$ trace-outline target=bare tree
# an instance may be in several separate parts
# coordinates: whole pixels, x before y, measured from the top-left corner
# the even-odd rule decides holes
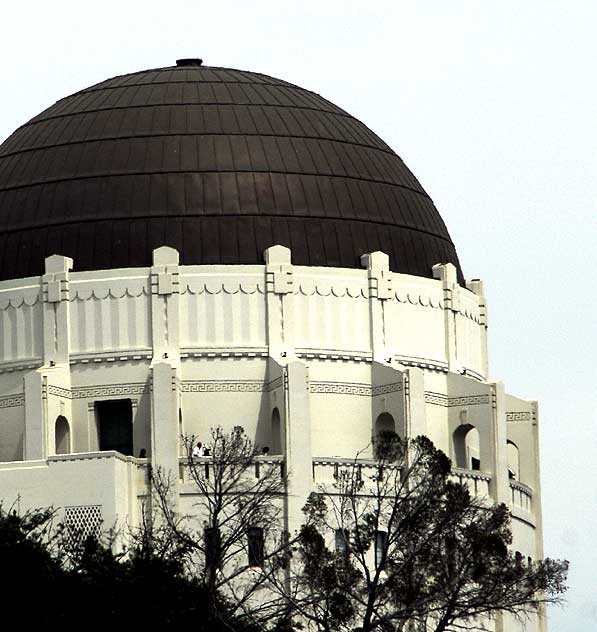
[[[171,500],[172,482],[159,470],[152,473],[152,480],[157,518],[188,553],[189,572],[200,578],[209,595],[210,611],[222,622],[245,621],[259,629],[275,626],[286,614],[286,603],[279,593],[270,589],[269,578],[283,574],[291,542],[283,527],[286,481],[283,459],[266,455],[239,427],[228,433],[219,428],[212,429],[209,454],[199,454],[196,436],[183,437],[185,456],[183,468],[183,482],[192,485],[192,507],[183,513],[176,513]]]
[[[283,582],[271,581],[287,599],[292,611],[322,632],[335,630],[443,632],[461,630],[485,630],[491,619],[499,613],[508,613],[520,619],[528,616],[546,603],[559,603],[564,592],[568,563],[549,559],[525,562],[508,548],[512,541],[507,507],[471,497],[466,487],[450,479],[450,460],[424,436],[406,443],[390,432],[376,444],[377,461],[367,461],[357,458],[337,475],[336,482],[313,493],[305,508],[306,520],[296,546],[289,577]],[[330,535],[335,536],[335,546],[329,546]]]

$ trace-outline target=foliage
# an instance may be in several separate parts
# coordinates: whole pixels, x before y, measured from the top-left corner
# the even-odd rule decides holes
[[[450,479],[450,460],[424,436],[407,442],[392,433],[378,438],[377,461],[364,463],[359,458],[338,473],[336,483],[313,494],[305,507],[306,519],[293,561],[290,581],[277,585],[301,615],[321,631],[343,630],[380,631],[424,630],[438,632],[458,629],[483,630],[491,618],[504,611],[522,619],[544,604],[559,602],[564,591],[568,563],[548,559],[525,563],[508,549],[512,541],[508,508],[471,497],[466,487]],[[345,534],[347,550],[338,552],[328,546],[329,534],[335,533]]]

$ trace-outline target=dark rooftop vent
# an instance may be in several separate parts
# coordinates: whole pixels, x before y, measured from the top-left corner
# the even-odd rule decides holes
[[[197,58],[184,58],[176,60],[176,65],[180,67],[184,67],[195,66],[193,67],[201,66],[204,60]]]

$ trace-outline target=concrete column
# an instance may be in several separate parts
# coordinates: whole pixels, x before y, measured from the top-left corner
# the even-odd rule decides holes
[[[406,423],[406,429],[407,437],[412,438],[422,435],[427,435],[427,426],[425,404],[425,394],[424,371],[420,368],[412,367],[405,370],[404,396],[405,398]]]
[[[53,255],[45,259],[45,273],[42,277],[43,317],[43,355],[44,365],[69,364],[70,325],[69,310],[69,272],[73,266],[73,259],[57,255]]]
[[[492,469],[491,492],[492,496],[497,503],[509,503],[510,496],[507,461],[507,450],[506,403],[504,386],[502,382],[490,383],[491,393],[492,416],[493,430],[489,443],[491,447],[491,471]],[[483,463],[484,458],[483,453],[481,457]]]
[[[478,279],[474,279],[466,282],[467,288],[477,295],[479,304],[480,320],[480,336],[481,358],[483,377],[487,380],[488,374],[488,355],[487,332],[487,309],[484,291],[483,282]]]
[[[460,368],[457,361],[456,328],[455,318],[459,308],[458,302],[458,288],[456,267],[449,262],[448,264],[435,264],[432,269],[434,278],[440,280],[442,283],[444,303],[445,347],[446,360],[451,371],[455,372]]]
[[[26,374],[24,378],[25,413],[25,431],[23,460],[41,460],[47,457],[46,409],[45,403],[46,395],[46,379],[41,371],[31,371]]]
[[[291,262],[291,250],[283,246],[277,245],[268,248],[264,251],[266,283],[267,329],[269,352],[270,357],[295,357],[294,338],[294,299],[293,292],[294,288],[293,269]]]
[[[165,476],[169,478],[171,485],[171,497],[173,503],[178,503],[179,461],[178,412],[180,405],[177,370],[169,361],[152,364],[152,408],[151,431],[151,464],[156,472],[159,467]]]
[[[153,265],[150,270],[151,277],[152,335],[154,361],[169,358],[177,359],[180,353],[179,274],[179,254],[175,249],[164,246],[153,251]]]
[[[291,361],[285,368],[284,374],[285,414],[286,466],[289,477],[288,491],[286,500],[287,506],[287,528],[291,533],[298,530],[303,521],[302,509],[313,487],[310,410],[309,395],[308,369],[305,363],[301,361]]]
[[[361,255],[361,264],[367,269],[368,275],[370,318],[370,337],[373,360],[379,362],[386,362],[388,354],[386,348],[387,342],[385,334],[384,301],[391,298],[393,286],[392,274],[389,269],[389,256],[383,252],[378,251]]]

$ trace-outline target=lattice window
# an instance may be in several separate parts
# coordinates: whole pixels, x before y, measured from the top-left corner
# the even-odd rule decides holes
[[[65,513],[64,522],[72,538],[78,540],[84,540],[89,537],[94,537],[99,538],[101,530],[102,518],[102,505],[84,505],[82,506],[75,506],[65,507]]]

